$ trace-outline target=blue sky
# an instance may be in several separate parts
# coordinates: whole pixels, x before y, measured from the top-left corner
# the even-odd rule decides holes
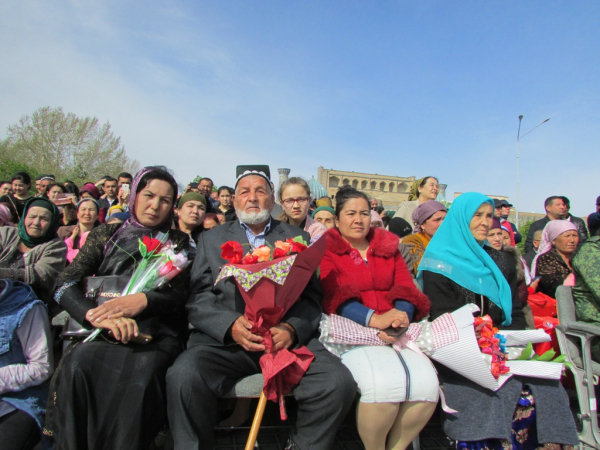
[[[542,212],[544,197],[565,194],[572,200],[572,213],[583,216],[592,211],[598,194],[600,71],[600,3],[591,1],[561,2],[371,1],[211,1],[101,1],[44,2],[14,1],[0,3],[0,45],[3,51],[0,72],[0,137],[9,125],[42,106],[62,106],[65,111],[109,121],[130,155],[144,164],[167,164],[183,184],[197,174],[210,175],[217,184],[232,184],[236,165],[257,162],[293,169],[291,174],[310,178],[322,167],[403,176],[435,175],[448,186],[448,194],[473,190],[515,198],[517,115],[523,114],[523,134],[550,116],[551,120],[521,140],[520,210]]]

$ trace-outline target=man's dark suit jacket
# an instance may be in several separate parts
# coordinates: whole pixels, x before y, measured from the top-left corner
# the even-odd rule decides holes
[[[221,258],[221,245],[228,241],[234,241],[244,244],[244,254],[249,249],[247,236],[239,221],[235,220],[216,227],[201,234],[199,239],[197,255],[193,265],[191,279],[191,294],[186,306],[189,321],[194,329],[202,333],[194,341],[211,345],[233,344],[233,341],[228,332],[235,321],[244,314],[245,303],[232,276],[215,284],[220,268],[229,261]],[[296,345],[303,346],[317,331],[321,315],[322,289],[318,278],[314,273],[301,297],[283,318],[282,322],[286,322],[293,326],[297,334]],[[271,218],[270,230],[266,235],[266,241],[272,245],[277,241],[301,235],[306,242],[310,242],[310,235],[301,229]]]

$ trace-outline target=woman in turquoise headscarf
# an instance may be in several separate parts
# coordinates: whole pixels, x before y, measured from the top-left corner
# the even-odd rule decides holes
[[[487,243],[487,236],[492,223],[494,204],[490,198],[478,193],[464,193],[454,201],[447,216],[428,246],[419,265],[418,278],[431,302],[430,321],[443,314],[453,311],[468,303],[475,303],[481,310],[481,314],[488,314],[499,329],[524,329],[526,325],[517,290],[517,275],[515,266],[508,254],[491,248]],[[555,448],[567,448],[578,443],[576,430],[566,394],[559,381],[513,376],[496,392],[485,389],[443,367],[437,366],[448,405],[459,413],[448,416],[444,424],[444,431],[457,442],[458,449],[531,449],[550,444]]]
[[[0,227],[0,278],[23,282],[31,286],[42,301],[49,302],[58,276],[65,267],[67,247],[62,240],[57,237],[56,233],[60,223],[60,214],[56,206],[47,198],[38,197],[31,199],[25,204],[22,216],[17,227]]]

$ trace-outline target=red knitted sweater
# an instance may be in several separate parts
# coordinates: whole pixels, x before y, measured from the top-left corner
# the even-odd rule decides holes
[[[367,265],[363,260],[357,250],[352,248],[341,236],[337,229],[329,229],[325,235],[327,250],[320,267],[320,275],[325,296],[323,305],[325,313],[332,314],[345,302],[351,299],[357,299],[380,315],[393,308],[395,300],[405,300],[413,304],[416,309],[414,319],[419,320],[426,316],[430,309],[430,300],[416,288],[398,248],[399,238],[394,234],[379,228],[372,228],[367,236],[370,244],[367,254]]]

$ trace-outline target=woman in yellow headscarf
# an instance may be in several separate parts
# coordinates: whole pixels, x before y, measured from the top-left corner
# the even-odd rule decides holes
[[[409,195],[408,201],[403,202],[395,213],[394,217],[398,217],[402,218],[412,224],[412,212],[421,204],[431,200],[436,200],[439,190],[438,180],[432,176],[428,176],[415,181],[412,186]]]

